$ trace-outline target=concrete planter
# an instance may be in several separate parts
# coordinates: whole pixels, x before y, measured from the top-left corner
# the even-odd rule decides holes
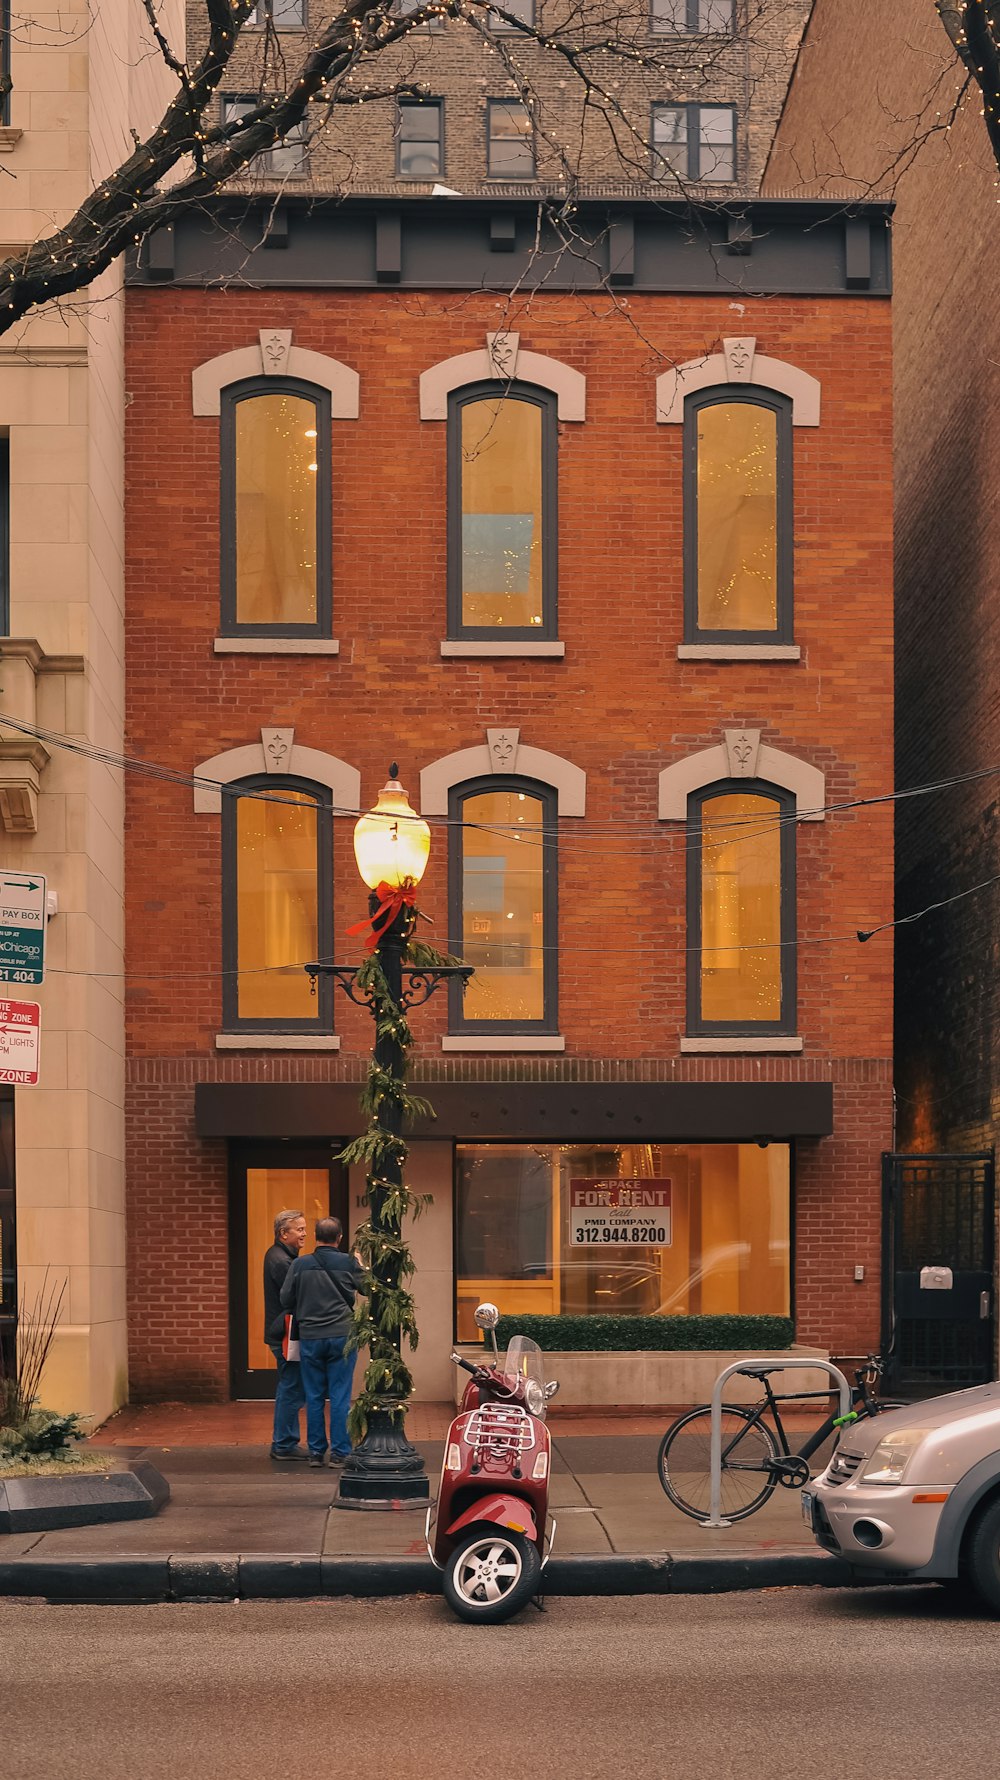
[[[64,1475],[0,1478],[0,1534],[42,1532],[59,1528],[145,1518],[156,1514],[169,1498],[169,1484],[148,1460],[124,1461],[109,1456],[106,1472],[75,1472],[68,1468]]]
[[[729,1365],[745,1360],[774,1361],[779,1367],[785,1358],[829,1359],[827,1350],[797,1345],[782,1351],[725,1351],[669,1352],[642,1350],[631,1352],[550,1352],[545,1355],[546,1377],[559,1380],[560,1390],[553,1408],[633,1409],[638,1408],[676,1408],[708,1402],[717,1376]],[[771,1381],[776,1392],[823,1390],[830,1380],[822,1370],[794,1369],[773,1373]],[[759,1388],[752,1379],[733,1377],[726,1387],[726,1401],[748,1402],[760,1395]],[[459,1401],[468,1375],[455,1369],[455,1400]],[[467,1359],[482,1359],[482,1347],[465,1346],[457,1350]]]

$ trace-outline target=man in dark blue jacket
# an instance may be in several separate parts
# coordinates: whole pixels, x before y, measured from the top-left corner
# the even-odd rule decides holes
[[[294,1260],[281,1290],[281,1306],[294,1314],[299,1330],[302,1381],[305,1393],[310,1466],[323,1466],[328,1444],[331,1467],[340,1467],[352,1451],[346,1425],[356,1356],[354,1350],[345,1355],[345,1345],[352,1328],[356,1292],[365,1290],[365,1276],[354,1255],[341,1253],[342,1226],[339,1220],[330,1216],[315,1222],[315,1253]],[[326,1428],[326,1403],[329,1402],[329,1443]]]

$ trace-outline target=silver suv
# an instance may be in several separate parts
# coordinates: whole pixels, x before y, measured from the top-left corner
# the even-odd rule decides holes
[[[853,1424],[846,1430],[826,1470],[811,1482],[802,1495],[803,1514],[819,1543],[868,1578],[948,1581],[964,1575],[993,1610],[1000,1614],[1000,1382],[897,1408]]]

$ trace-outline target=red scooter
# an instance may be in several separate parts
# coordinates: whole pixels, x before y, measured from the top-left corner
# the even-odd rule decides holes
[[[492,1333],[493,1364],[476,1366],[453,1352],[451,1359],[471,1375],[447,1438],[437,1500],[428,1511],[426,1533],[428,1553],[442,1573],[444,1597],[457,1616],[472,1623],[497,1624],[510,1618],[539,1593],[540,1578],[551,1551],[556,1522],[547,1513],[552,1448],[545,1418],[547,1403],[559,1386],[545,1382],[540,1347],[526,1337],[514,1337],[501,1364],[494,1335],[499,1313],[495,1305],[483,1304],[475,1312],[476,1325]]]

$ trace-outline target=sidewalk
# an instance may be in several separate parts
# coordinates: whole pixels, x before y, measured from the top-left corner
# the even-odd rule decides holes
[[[174,1599],[437,1592],[437,1575],[426,1556],[423,1537],[425,1507],[394,1512],[349,1512],[331,1506],[337,1477],[302,1465],[278,1465],[269,1459],[270,1405],[236,1404],[196,1409],[170,1405],[125,1411],[97,1433],[91,1444],[116,1459],[144,1456],[169,1480],[172,1500],[152,1519],[5,1537],[0,1542],[0,1595],[41,1596],[51,1599]],[[760,1513],[727,1529],[707,1530],[672,1507],[658,1483],[655,1458],[666,1419],[661,1415],[550,1417],[554,1453],[551,1502],[558,1526],[546,1593],[695,1592],[850,1580],[842,1564],[819,1551],[802,1522],[798,1491],[777,1490]],[[447,1405],[414,1405],[407,1430],[425,1460],[434,1493],[450,1411]]]

